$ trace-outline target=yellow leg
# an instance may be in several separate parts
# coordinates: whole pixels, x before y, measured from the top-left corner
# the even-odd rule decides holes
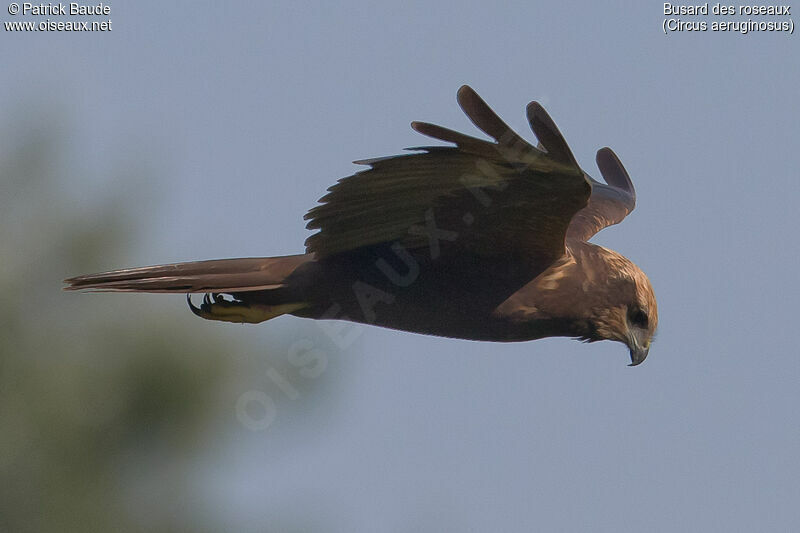
[[[305,303],[295,303],[276,305],[272,306],[259,304],[250,304],[236,300],[228,301],[218,294],[212,294],[206,293],[203,298],[203,302],[198,308],[191,302],[191,295],[187,294],[187,301],[192,312],[196,315],[204,319],[237,323],[259,323],[281,315],[295,311],[307,306]]]

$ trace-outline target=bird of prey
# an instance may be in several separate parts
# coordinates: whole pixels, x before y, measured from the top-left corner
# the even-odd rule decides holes
[[[414,131],[450,144],[411,148],[412,153],[358,161],[369,168],[339,180],[306,216],[309,229],[319,230],[306,240],[304,254],[275,257],[212,260],[117,270],[66,279],[67,290],[83,290],[186,293],[192,312],[205,319],[254,324],[284,314],[316,319],[338,319],[433,335],[484,341],[523,341],[555,336],[572,337],[584,341],[613,340],[628,346],[632,366],[645,361],[658,321],[656,298],[648,278],[636,265],[616,252],[587,242],[597,231],[621,221],[635,206],[635,191],[627,172],[611,149],[601,148],[595,158],[606,184],[594,180],[580,168],[561,133],[539,102],[527,105],[527,119],[540,144],[533,146],[507,126],[471,87],[462,86],[457,94],[458,103],[470,120],[494,141],[473,137],[426,122],[411,122]],[[206,293],[199,308],[191,302],[191,293]]]

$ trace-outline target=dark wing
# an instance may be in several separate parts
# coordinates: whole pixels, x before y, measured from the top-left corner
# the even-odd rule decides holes
[[[635,190],[627,172],[613,151],[608,147],[598,150],[596,158],[597,164],[603,177],[607,184],[600,183],[587,175],[592,185],[592,192],[587,206],[577,213],[573,218],[567,233],[567,239],[587,241],[595,234],[606,227],[620,222],[635,208]]]
[[[535,148],[510,129],[470,87],[464,85],[458,92],[458,103],[475,125],[496,140],[491,142],[468,136],[433,124],[413,122],[412,127],[418,132],[457,145],[453,147],[431,147],[413,148],[421,153],[360,161],[372,168],[339,180],[307,215],[309,229],[320,230],[306,240],[307,251],[320,258],[380,243],[398,242],[410,250],[441,245],[441,256],[506,258],[539,269],[563,255],[567,228],[574,215],[587,205],[591,189],[566,142],[551,119],[538,103],[532,102],[527,108],[528,119],[544,150]]]

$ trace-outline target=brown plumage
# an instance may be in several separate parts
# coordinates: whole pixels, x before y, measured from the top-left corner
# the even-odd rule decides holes
[[[578,165],[564,138],[543,108],[536,101],[527,106],[527,118],[540,143],[536,148],[512,131],[471,88],[464,86],[458,91],[458,104],[477,127],[494,139],[492,143],[428,123],[412,122],[413,130],[454,145],[412,148],[415,153],[361,161],[370,168],[338,181],[307,215],[309,229],[319,230],[306,240],[306,254],[280,257],[214,260],[121,270],[66,279],[68,290],[207,293],[202,305],[191,309],[203,318],[236,322],[260,322],[285,313],[308,318],[348,320],[426,334],[489,341],[521,341],[553,336],[568,336],[587,341],[614,340],[628,345],[633,366],[644,361],[657,325],[657,304],[648,278],[632,262],[613,251],[585,242],[601,229],[620,222],[635,206],[635,191],[626,171],[609,147],[597,151],[597,163],[606,184],[593,180]]]

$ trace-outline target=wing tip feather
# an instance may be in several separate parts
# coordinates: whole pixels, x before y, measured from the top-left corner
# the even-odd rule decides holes
[[[596,163],[604,180],[611,186],[624,190],[632,197],[635,203],[635,188],[627,171],[617,155],[610,147],[603,147],[597,151],[596,158]]]
[[[579,166],[565,138],[549,114],[538,101],[532,101],[526,107],[526,114],[531,128],[543,147],[551,157],[563,163],[578,167]]]

